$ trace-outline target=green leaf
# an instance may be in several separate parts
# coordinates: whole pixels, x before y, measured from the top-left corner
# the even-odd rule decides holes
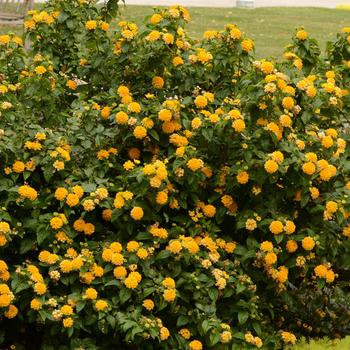
[[[210,341],[210,345],[212,346],[216,344],[220,341],[220,334],[216,332],[215,333],[211,333],[209,337]]]
[[[34,245],[36,241],[36,240],[28,238],[26,238],[21,240],[19,252],[20,254],[24,254],[31,250]]]
[[[177,327],[180,327],[185,325],[189,323],[190,321],[190,317],[185,315],[182,315],[178,317],[177,322]]]
[[[219,292],[218,291],[216,288],[210,288],[208,291],[209,296],[211,300],[215,302],[217,300]]]
[[[325,279],[318,279],[317,282],[318,289],[323,289],[326,283]]]
[[[115,327],[115,325],[116,321],[114,317],[110,315],[107,315],[106,318],[109,324],[111,325],[112,329],[116,328]]]
[[[154,139],[158,141],[160,140],[159,137],[158,133],[153,129],[149,129],[151,130],[148,130],[148,132]]]
[[[166,250],[162,250],[161,252],[157,254],[156,259],[157,260],[161,260],[169,258],[171,255],[171,253],[170,252]]]
[[[202,331],[203,329],[204,334],[208,332],[211,327],[208,320],[204,320],[201,325]]]
[[[37,242],[40,246],[42,242],[50,235],[50,231],[47,229],[43,227],[39,227],[37,233]]]
[[[110,281],[105,284],[105,286],[119,286],[120,284],[120,282],[118,280],[114,279]]]
[[[249,315],[247,311],[240,311],[238,314],[238,320],[240,325],[241,323],[241,325],[245,323],[246,323],[247,319],[248,319]]]
[[[78,301],[76,307],[76,312],[78,313],[82,310],[83,310],[86,304],[84,301]]]
[[[123,304],[131,297],[131,292],[125,288],[120,290],[119,295],[120,303]]]
[[[260,336],[262,332],[260,324],[258,322],[254,321],[252,324],[254,329],[258,336]]]

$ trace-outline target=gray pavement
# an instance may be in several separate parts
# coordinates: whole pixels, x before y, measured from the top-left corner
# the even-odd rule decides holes
[[[155,5],[159,6],[162,5],[167,6],[176,4],[180,4],[187,7],[191,6],[216,7],[236,7],[236,0],[125,0],[126,4],[135,5]],[[286,6],[301,7],[319,7],[334,8],[338,5],[350,5],[350,0],[284,0],[254,0],[254,7]]]

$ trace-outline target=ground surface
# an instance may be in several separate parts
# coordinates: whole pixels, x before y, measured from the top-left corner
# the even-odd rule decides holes
[[[256,44],[256,52],[258,58],[282,55],[283,49],[290,41],[291,36],[295,28],[303,25],[310,35],[314,37],[319,41],[322,48],[324,49],[327,41],[333,39],[343,26],[350,26],[350,11],[324,8],[273,7],[249,9],[229,8],[224,9],[219,7],[211,8],[192,7],[190,10],[192,19],[187,28],[191,36],[197,38],[201,38],[205,30],[214,29],[220,30],[228,23],[235,23],[245,32],[255,40]],[[143,18],[153,12],[152,6],[125,6],[121,5],[121,17],[127,20],[136,22],[141,26]],[[194,4],[202,1],[211,2],[212,5],[218,6],[233,0],[183,0]],[[254,0],[258,3],[288,3],[298,4],[302,2],[301,0],[287,0],[283,1],[271,0]],[[304,0],[304,4],[311,3],[316,3],[321,6],[323,2],[336,4],[337,0],[333,1],[319,0]],[[0,32],[4,33],[10,30],[20,32],[19,28],[11,28],[4,26],[0,26]],[[132,1],[151,1],[154,3],[158,1],[163,4],[168,2],[168,0],[126,0],[128,4]],[[175,0],[170,0],[169,3],[180,2]],[[346,1],[342,0],[343,5]]]
[[[294,6],[301,7],[299,6],[312,7],[325,7],[334,8],[340,4],[345,4],[350,5],[350,0],[253,0],[255,8],[256,7],[287,6]],[[181,4],[185,6],[197,6],[220,7],[234,7],[236,4],[236,0],[171,0],[125,0],[126,4],[147,5],[171,5],[175,3]]]
[[[269,8],[243,9],[201,8],[190,8],[191,17],[191,21],[188,27],[190,34],[196,38],[200,38],[205,30],[214,29],[220,30],[228,23],[234,23],[256,41],[257,57],[280,56],[283,52],[284,47],[289,43],[295,28],[304,25],[307,31],[320,42],[322,48],[325,48],[327,41],[333,39],[343,26],[350,26],[350,11],[321,8],[285,8],[281,7]],[[142,18],[152,13],[152,7],[148,6],[121,6],[121,14],[124,19],[136,21],[138,24],[142,24]],[[222,0],[212,0],[216,5],[216,1]]]

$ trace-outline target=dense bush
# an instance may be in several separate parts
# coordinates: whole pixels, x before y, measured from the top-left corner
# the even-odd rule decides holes
[[[190,17],[187,10],[178,6],[155,11],[142,28],[128,22],[110,22],[117,4],[114,0],[98,7],[93,1],[68,1],[50,0],[41,12],[32,11],[25,23],[27,40],[31,40],[31,50],[24,52],[21,38],[13,35],[0,36],[1,109],[0,126],[0,242],[1,248],[0,283],[1,340],[4,346],[15,345],[16,349],[215,349],[276,349],[293,344],[298,335],[342,336],[349,333],[350,306],[347,300],[350,261],[349,190],[347,144],[350,28],[345,28],[336,41],[328,45],[326,58],[322,58],[316,42],[302,29],[297,31],[281,62],[253,59],[254,44],[234,25],[227,25],[222,32],[210,31],[199,41],[188,37],[184,28]]]

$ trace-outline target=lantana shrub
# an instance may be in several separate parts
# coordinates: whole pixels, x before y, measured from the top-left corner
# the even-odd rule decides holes
[[[349,333],[350,309],[348,284],[350,261],[348,129],[350,61],[350,28],[344,28],[322,58],[316,41],[310,38],[303,27],[297,30],[281,61],[254,60],[254,43],[232,23],[220,31],[207,31],[201,40],[193,40],[186,34],[185,25],[190,19],[189,11],[180,6],[155,10],[140,29],[135,23],[113,21],[117,4],[114,0],[101,5],[91,1],[67,1],[49,0],[40,11],[31,11],[25,23],[27,40],[31,42],[31,49],[24,52],[22,39],[12,34],[0,36],[0,166],[0,310],[1,320],[0,339],[4,347],[51,350],[82,349],[277,349],[294,344],[299,335],[337,337]]]

